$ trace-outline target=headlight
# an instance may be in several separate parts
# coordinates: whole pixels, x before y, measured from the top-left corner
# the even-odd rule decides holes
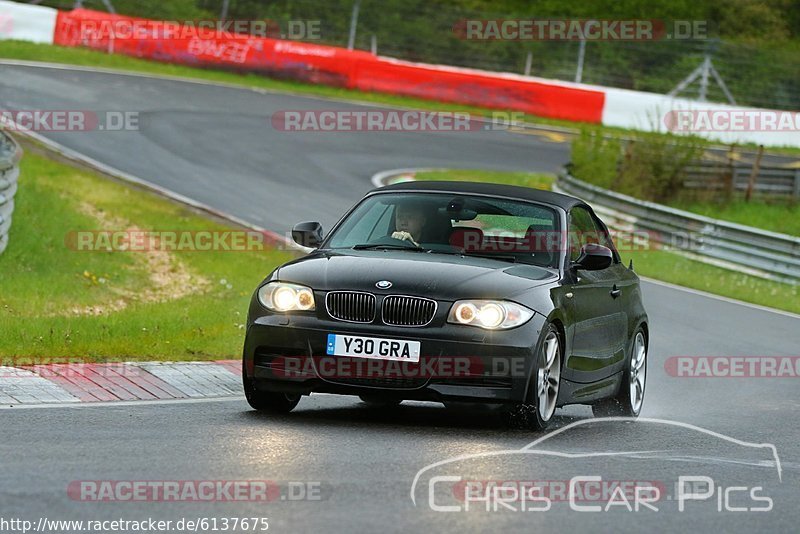
[[[534,312],[521,305],[506,301],[484,300],[462,300],[454,303],[448,317],[448,322],[458,324],[474,326],[492,330],[513,328],[523,324],[533,317]]]
[[[261,287],[258,291],[258,298],[261,304],[271,311],[281,312],[296,311],[313,311],[315,308],[315,302],[313,293],[311,289],[302,285],[280,282],[271,282]]]

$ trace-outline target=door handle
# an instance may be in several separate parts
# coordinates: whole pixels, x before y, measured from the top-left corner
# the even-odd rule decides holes
[[[618,289],[616,285],[615,284],[613,288],[610,292],[610,295],[615,299],[619,297],[621,294],[621,289]]]

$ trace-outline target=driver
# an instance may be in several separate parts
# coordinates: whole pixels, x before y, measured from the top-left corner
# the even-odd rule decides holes
[[[428,218],[422,206],[409,204],[398,204],[395,210],[395,230],[390,237],[396,239],[409,241],[415,245],[419,246],[419,242],[422,237],[422,233]]]

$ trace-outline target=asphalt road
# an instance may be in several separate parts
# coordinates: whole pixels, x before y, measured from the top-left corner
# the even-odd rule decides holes
[[[644,528],[796,531],[800,490],[800,395],[797,378],[677,378],[666,373],[665,363],[670,356],[798,356],[800,319],[645,282],[644,294],[652,328],[648,389],[642,416],[701,428],[691,428],[663,422],[592,422],[589,409],[576,406],[559,411],[554,427],[567,429],[533,448],[577,455],[521,454],[518,450],[543,435],[503,429],[491,414],[447,411],[437,405],[405,404],[395,411],[372,410],[353,398],[320,395],[303,399],[295,413],[271,418],[250,411],[243,401],[0,410],[0,519],[147,519],[268,517],[271,531],[406,531],[411,529],[640,530]],[[553,171],[568,158],[567,146],[531,136],[502,132],[371,134],[282,133],[270,128],[269,115],[283,109],[341,109],[352,105],[170,81],[2,65],[0,80],[0,109],[74,109],[139,111],[143,118],[138,132],[99,132],[47,134],[55,140],[100,161],[279,232],[294,220],[318,219],[328,224],[370,187],[369,175],[384,169],[419,165]],[[435,476],[461,477],[462,481],[508,480],[547,480],[554,484],[593,474],[607,481],[648,481],[663,489],[657,512],[643,505],[638,512],[619,506],[607,512],[578,512],[554,492],[550,510],[521,512],[520,498],[487,512],[484,502],[473,502],[468,512],[454,479],[431,479]],[[68,493],[70,482],[90,480],[253,480],[273,480],[284,498],[268,503],[83,502]],[[684,500],[685,510],[679,511],[676,484],[681,476],[711,476],[715,488],[708,500]],[[772,499],[772,511],[729,511],[730,507],[764,507],[750,492]],[[416,475],[428,466],[455,456],[486,453],[424,470],[411,491]],[[747,444],[773,443],[780,461],[780,472],[770,449]],[[433,505],[458,505],[460,512],[434,512]],[[311,497],[294,501],[301,486]]]
[[[271,120],[276,112],[295,110],[354,110],[360,107],[350,104],[230,88],[132,76],[116,76],[86,72],[0,65],[0,108],[7,110],[89,110],[104,118],[106,112],[134,112],[138,114],[138,131],[39,132],[65,146],[133,175],[273,230],[282,232],[299,220],[319,220],[328,229],[361,195],[373,187],[368,179],[375,173],[389,169],[413,167],[483,168],[554,172],[568,159],[568,145],[529,135],[501,131],[433,132],[290,132],[274,129]]]

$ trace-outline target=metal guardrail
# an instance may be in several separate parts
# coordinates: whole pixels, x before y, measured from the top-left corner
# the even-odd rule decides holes
[[[22,150],[16,142],[4,132],[0,131],[0,255],[5,250],[8,244],[8,233],[11,225],[14,206],[14,196],[17,190],[17,182],[19,175],[19,162],[22,156]]]
[[[753,170],[751,166],[738,164],[730,167],[723,163],[705,162],[696,162],[686,168],[686,178],[684,182],[684,187],[696,189],[724,189],[728,187],[735,191],[743,191],[747,189],[750,176]],[[754,192],[771,195],[789,195],[796,199],[800,198],[800,168],[795,169],[783,167],[767,166],[762,166],[758,169],[758,173],[754,186]]]
[[[620,194],[583,182],[564,172],[557,180],[556,190],[581,198],[590,203],[611,229],[618,231],[646,232],[648,240],[655,241],[665,248],[672,249],[704,262],[737,270],[741,272],[773,280],[794,284],[800,283],[800,238],[713,219]]]

